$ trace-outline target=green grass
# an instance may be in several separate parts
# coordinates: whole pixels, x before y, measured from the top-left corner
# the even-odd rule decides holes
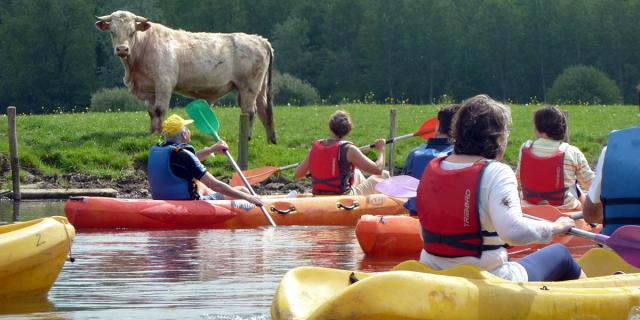
[[[20,165],[30,171],[44,175],[62,175],[68,173],[81,173],[100,177],[111,176],[116,178],[128,175],[132,170],[145,168],[149,146],[159,140],[159,136],[148,134],[149,120],[146,112],[123,112],[119,113],[85,113],[17,116],[17,127]],[[415,132],[424,120],[435,115],[440,105],[354,105],[333,106],[278,107],[274,110],[279,145],[266,145],[265,130],[257,119],[254,125],[254,133],[249,150],[249,167],[272,166],[282,166],[303,160],[312,141],[328,136],[328,118],[336,109],[345,109],[351,113],[354,123],[353,131],[348,138],[358,145],[367,145],[379,137],[387,138],[389,134],[389,109],[397,109],[398,135]],[[613,129],[629,127],[640,123],[640,115],[636,106],[561,106],[569,112],[570,142],[580,148],[585,154],[590,163],[594,164],[609,131]],[[513,125],[505,161],[513,165],[517,162],[518,148],[524,141],[533,137],[532,114],[540,105],[512,105]],[[237,157],[237,144],[239,108],[216,108],[215,112],[221,125],[219,135],[229,143],[233,155]],[[207,159],[205,164],[214,175],[229,177],[234,171],[224,156]],[[396,143],[396,166],[401,167],[408,152],[423,142],[415,138]],[[9,143],[0,143],[0,180],[9,183],[11,174],[8,168]],[[193,129],[193,144],[199,149],[214,142],[211,138]],[[0,140],[7,141],[7,117],[3,115],[0,119]],[[183,108],[169,110],[186,117]]]

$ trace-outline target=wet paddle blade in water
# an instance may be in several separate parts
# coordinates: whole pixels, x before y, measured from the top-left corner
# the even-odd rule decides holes
[[[375,186],[375,188],[378,192],[394,197],[410,198],[416,196],[416,192],[419,182],[419,180],[411,176],[405,175],[400,175],[398,176],[394,176],[388,179],[382,181]]]

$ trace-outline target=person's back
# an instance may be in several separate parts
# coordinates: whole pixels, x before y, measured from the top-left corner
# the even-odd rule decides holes
[[[295,174],[296,179],[303,179],[309,172],[311,176],[312,186],[314,195],[331,195],[348,194],[365,195],[376,193],[374,187],[379,180],[390,177],[388,172],[383,170],[384,164],[384,157],[385,139],[377,139],[374,146],[377,151],[377,158],[375,162],[366,157],[360,150],[348,141],[342,140],[351,132],[352,124],[350,116],[347,112],[339,110],[332,115],[329,122],[331,137],[327,139],[315,141],[306,158],[297,166]],[[373,175],[365,179],[360,170]]]
[[[563,113],[554,106],[546,106],[534,112],[534,120],[536,140],[524,142],[520,150],[520,158],[516,172],[521,188],[523,205],[551,204],[561,209],[579,209],[583,201],[576,184],[577,182],[583,190],[588,190],[594,175],[583,153],[576,147],[562,141],[566,138],[566,119]]]
[[[410,175],[417,179],[421,178],[424,171],[429,162],[435,158],[445,156],[449,154],[453,151],[453,146],[450,139],[451,122],[460,105],[454,104],[446,107],[440,110],[437,115],[438,121],[437,135],[433,138],[429,138],[426,143],[412,150],[408,155],[405,161],[405,165],[400,173],[404,175]],[[416,202],[415,197],[409,199],[405,204],[411,215],[416,215]]]
[[[604,223],[603,234],[611,234],[620,226],[629,224],[640,225],[640,157],[640,126],[613,131],[609,134],[607,146],[603,150],[597,165],[596,176],[591,187],[584,209],[585,219],[590,223]],[[599,214],[596,220],[594,217],[594,210]]]
[[[417,206],[424,244],[419,261],[435,269],[443,269],[463,264],[478,266],[500,277],[514,281],[554,281],[575,279],[584,275],[566,247],[560,244],[548,246],[515,262],[509,261],[504,244],[514,245],[538,242],[549,242],[553,236],[564,233],[576,224],[569,217],[562,217],[554,222],[530,220],[523,216],[518,195],[516,178],[512,169],[501,162],[508,143],[509,127],[511,120],[509,108],[484,95],[468,98],[454,117],[452,135],[455,142],[453,155],[431,161],[424,172],[417,189]]]

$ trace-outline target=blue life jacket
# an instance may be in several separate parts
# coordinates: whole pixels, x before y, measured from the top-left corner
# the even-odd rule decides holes
[[[170,144],[162,146],[156,145],[152,146],[149,156],[147,169],[151,195],[154,200],[191,200],[192,196],[190,190],[192,182],[179,177],[174,174],[170,167],[170,156],[172,152],[179,152],[182,147],[181,145]]]
[[[631,128],[613,131],[609,135],[608,142],[603,165],[601,197],[603,207],[604,223],[603,234],[609,235],[620,226],[631,224],[640,226],[640,126]]]
[[[453,152],[453,146],[448,138],[429,138],[427,143],[411,151],[407,158],[407,167],[403,170],[403,174],[409,174],[417,179],[421,179],[423,172],[430,161],[435,158],[445,156]],[[416,198],[410,198],[404,205],[409,211],[411,215],[417,215]]]

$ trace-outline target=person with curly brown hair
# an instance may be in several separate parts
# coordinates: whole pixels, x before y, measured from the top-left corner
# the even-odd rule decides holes
[[[509,108],[485,95],[479,95],[466,100],[454,117],[452,136],[454,143],[454,154],[432,160],[424,171],[417,190],[417,208],[424,243],[420,261],[435,269],[443,269],[462,264],[476,265],[502,278],[515,281],[548,281],[576,279],[585,275],[566,247],[560,244],[553,244],[515,262],[509,261],[505,246],[533,243],[549,243],[554,235],[565,233],[576,224],[569,217],[562,217],[554,222],[532,220],[523,216],[515,174],[508,165],[501,163],[507,146],[511,117]]]
[[[534,134],[538,138],[534,141],[529,140],[523,144],[520,150],[520,158],[516,171],[522,193],[523,205],[551,204],[559,208],[568,210],[581,208],[584,201],[584,193],[579,192],[578,183],[583,190],[588,190],[595,174],[591,169],[583,153],[576,147],[565,142],[567,130],[567,122],[564,113],[555,106],[548,105],[534,112]]]
[[[377,158],[375,162],[363,154],[360,149],[344,139],[352,130],[352,121],[350,115],[345,111],[339,110],[332,115],[329,122],[329,127],[331,134],[330,138],[315,141],[305,160],[300,163],[295,172],[296,179],[303,179],[309,171],[311,176],[314,195],[335,195],[346,194],[365,195],[377,193],[374,188],[377,182],[390,177],[388,171],[384,170],[384,163],[385,139],[377,139],[374,147],[377,151]],[[361,171],[371,174],[370,178],[365,178]]]

